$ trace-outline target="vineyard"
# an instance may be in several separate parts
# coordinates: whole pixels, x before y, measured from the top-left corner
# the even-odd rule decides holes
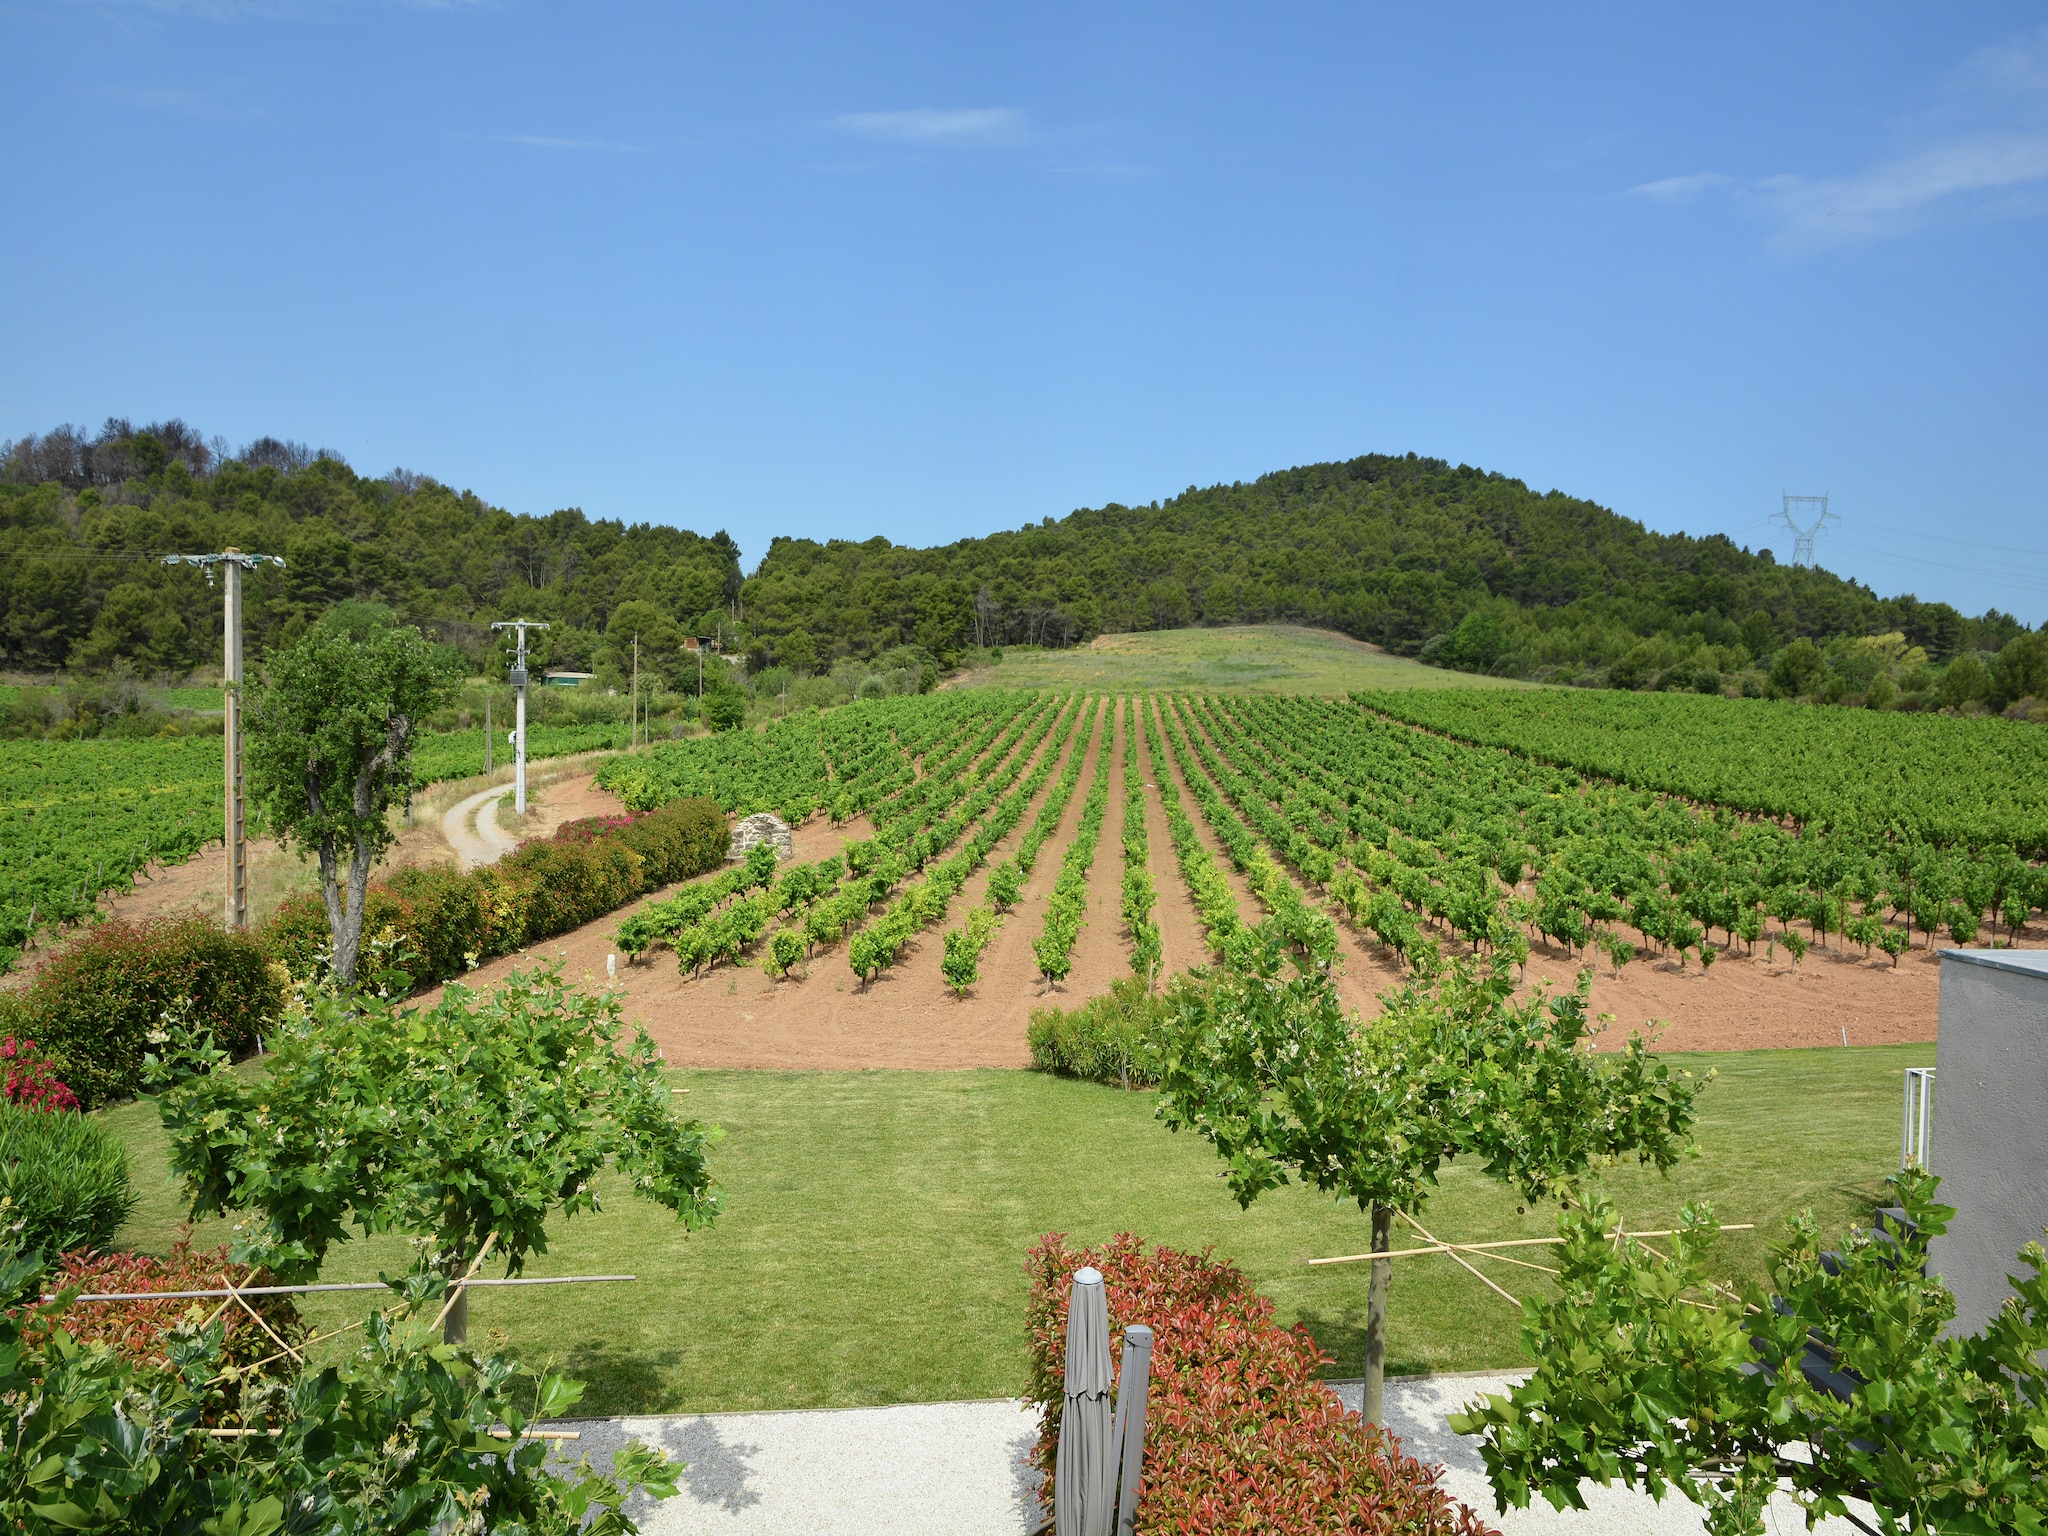
[[[2048,875],[2022,854],[2041,845],[2023,810],[2038,789],[1992,758],[1978,765],[1973,792],[1935,796],[1957,825],[2003,813],[2007,838],[1914,838],[1866,810],[1807,815],[1802,825],[1558,765],[1562,750],[1511,752],[1415,727],[1358,703],[1269,695],[1089,696],[967,691],[870,703],[780,721],[761,733],[673,743],[605,765],[598,778],[640,810],[683,794],[713,793],[735,814],[763,809],[833,825],[864,816],[869,830],[826,858],[776,866],[766,855],[633,914],[618,930],[618,947],[645,960],[667,952],[687,977],[756,962],[773,977],[809,977],[827,960],[860,991],[891,972],[926,932],[939,936],[938,980],[961,997],[982,981],[981,958],[1008,922],[1029,921],[1032,963],[1042,987],[1066,978],[1084,927],[1112,920],[1084,896],[1113,802],[1120,801],[1121,885],[1113,926],[1128,970],[1151,977],[1158,966],[1157,890],[1144,828],[1147,798],[1156,794],[1205,950],[1219,955],[1249,919],[1268,920],[1301,955],[1328,963],[1351,941],[1400,966],[1429,950],[1474,951],[1522,966],[1536,947],[1617,972],[1645,953],[1687,969],[1768,947],[1801,959],[1814,944],[1853,945],[1881,965],[1938,932],[1961,942],[2008,941],[2048,899]],[[1896,782],[1942,756],[1939,740],[1918,729],[1866,748],[1867,781]],[[1652,696],[1627,735],[1649,763],[1678,763],[1692,727]],[[1063,819],[1068,828],[1052,882],[1021,917],[1020,895]],[[1481,722],[1533,718],[1498,709],[1545,696],[1461,693],[1454,702]],[[993,858],[983,894],[956,911],[965,882]],[[1452,710],[1433,695],[1402,694],[1416,714]]]
[[[1650,694],[1550,689],[1482,694],[1444,690],[1353,694],[1366,707],[1423,728],[1590,774],[1739,810],[1873,835],[1983,848],[2004,844],[2034,859],[2048,853],[2048,731],[1989,715],[1974,718],[1835,708],[1675,693]]]
[[[179,862],[222,836],[223,756],[219,738],[189,737],[0,742],[0,972],[9,968],[33,927],[78,920],[91,913],[101,892],[126,886],[138,872],[154,864]],[[485,745],[480,730],[425,736],[414,748],[414,771],[421,785],[473,776],[483,772]],[[624,725],[538,727],[531,730],[530,756],[544,758],[624,746]],[[495,756],[502,766],[506,755],[501,742]]]
[[[2011,722],[1819,709],[1687,696],[1475,691],[1364,694],[1345,702],[1297,696],[964,690],[801,712],[757,730],[677,741],[604,763],[596,779],[634,811],[705,794],[736,815],[768,809],[794,825],[862,826],[826,856],[777,865],[765,854],[636,911],[616,928],[617,950],[644,962],[665,953],[691,978],[740,963],[801,979],[829,954],[862,991],[933,936],[945,989],[970,996],[997,936],[1022,921],[1038,986],[1065,982],[1089,923],[1115,927],[1120,969],[1156,980],[1163,954],[1146,808],[1155,797],[1204,950],[1219,955],[1248,919],[1269,919],[1303,956],[1333,960],[1344,934],[1394,965],[1447,945],[1526,963],[1535,944],[1619,970],[1645,951],[1687,968],[1763,945],[1799,956],[1831,939],[1892,960],[1939,931],[1960,943],[2009,939],[2048,898],[2037,859],[2048,839],[2048,736]],[[220,834],[218,745],[186,738],[136,742],[13,743],[0,748],[0,945],[19,944],[30,922],[74,918],[147,863],[183,858]],[[484,742],[472,732],[426,738],[414,759],[422,783],[479,773]],[[617,746],[610,726],[535,729],[539,757]],[[1109,829],[1122,865],[1114,912],[1091,908],[1086,890]],[[1048,848],[1051,882],[1018,909]]]

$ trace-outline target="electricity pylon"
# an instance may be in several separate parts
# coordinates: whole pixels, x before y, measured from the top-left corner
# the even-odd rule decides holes
[[[189,564],[203,568],[211,586],[216,565],[225,572],[224,665],[224,838],[228,866],[224,924],[229,931],[246,931],[248,924],[246,849],[246,807],[239,688],[242,681],[242,574],[268,562],[284,568],[283,557],[245,553],[231,548],[220,553],[165,556],[164,565]]]
[[[1811,566],[1814,562],[1815,537],[1827,524],[1840,522],[1840,518],[1829,510],[1829,495],[1794,495],[1786,492],[1778,519],[1794,536],[1793,564]]]
[[[517,651],[510,679],[516,691],[513,740],[516,754],[515,781],[515,813],[524,815],[527,803],[526,780],[526,716],[528,677],[526,653],[526,636],[529,629],[546,629],[551,626],[547,622],[521,620],[493,622],[492,630],[513,629],[517,631]]]

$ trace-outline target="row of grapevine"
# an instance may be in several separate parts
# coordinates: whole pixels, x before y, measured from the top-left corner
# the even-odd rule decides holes
[[[1111,763],[1116,739],[1116,711],[1113,699],[1103,706],[1103,740],[1098,752],[1096,768],[1074,836],[1067,848],[1050,896],[1039,937],[1032,946],[1042,976],[1050,983],[1062,981],[1071,971],[1072,953],[1087,916],[1087,879],[1109,799]]]
[[[1041,782],[1022,775],[1026,763],[1048,732],[1042,727],[1036,740],[1015,755],[971,797],[955,818],[960,833],[973,826],[974,830],[961,847],[929,868],[922,879],[906,889],[849,947],[849,963],[863,984],[895,962],[908,940],[924,927],[941,920],[961,886],[983,864],[990,849],[1018,823]],[[1005,797],[989,812],[992,801],[1007,790]]]
[[[1304,900],[1296,884],[1268,853],[1263,843],[1218,788],[1227,781],[1232,788],[1237,783],[1193,728],[1191,711],[1184,717],[1181,709],[1189,701],[1176,698],[1166,724],[1168,738],[1190,789],[1212,829],[1259,902],[1278,923],[1287,942],[1316,963],[1327,966],[1335,957],[1337,944],[1336,928],[1328,915]]]
[[[1003,916],[1016,904],[1044,844],[1054,832],[1077,785],[1099,712],[1090,707],[1079,716],[1077,737],[1068,754],[1060,776],[1014,854],[993,870],[984,902],[971,909],[961,927],[945,933],[941,972],[957,994],[963,995],[979,978],[979,958],[1000,927]],[[1035,795],[1051,771],[1055,754],[1046,754],[1031,792]]]
[[[1131,961],[1133,971],[1151,983],[1162,960],[1161,930],[1152,916],[1157,896],[1149,865],[1149,852],[1143,777],[1138,764],[1136,711],[1143,703],[1126,698],[1122,705],[1124,720],[1124,795],[1121,835],[1124,868],[1120,892],[1120,911],[1133,941]]]
[[[1384,715],[1471,743],[1500,747],[1534,760],[1711,804],[1856,834],[1977,848],[2003,845],[2030,859],[2048,855],[2048,731],[2008,720],[1802,706],[1790,703],[1690,695],[1547,689],[1526,691],[1426,690],[1356,694],[1355,700]]]
[[[1218,954],[1242,925],[1233,892],[1182,806],[1160,730],[1157,700],[1147,700],[1143,715],[1149,757],[1165,813],[1179,871],[1195,905],[1206,943]]]

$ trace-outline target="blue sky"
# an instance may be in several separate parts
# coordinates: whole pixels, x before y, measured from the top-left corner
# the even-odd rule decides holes
[[[512,506],[730,529],[752,562],[776,533],[931,542],[1318,460],[1414,449],[1588,496],[1650,524],[1790,551],[1771,521],[1783,491],[1833,494],[1820,559],[1877,587],[2048,620],[2048,28],[2039,5],[1739,7],[827,7],[0,0],[9,227],[0,241],[0,438],[107,415],[178,416],[236,443],[266,432],[334,448],[367,473],[405,465]]]

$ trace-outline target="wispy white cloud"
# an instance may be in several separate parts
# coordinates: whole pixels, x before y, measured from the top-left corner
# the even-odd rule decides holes
[[[1847,177],[1812,180],[1795,175],[1775,176],[1756,183],[1755,191],[1781,220],[1780,242],[1796,248],[1845,243],[1902,234],[1954,208],[1994,213],[2029,211],[2030,193],[2048,191],[2048,133],[2006,133],[1942,145]]]
[[[1902,127],[1907,149],[1857,171],[1832,177],[1787,172],[1748,180],[1709,170],[1655,180],[1628,189],[1631,195],[1670,206],[1688,205],[1711,193],[1761,214],[1775,224],[1774,243],[1787,252],[1894,237],[1944,218],[2013,216],[2048,211],[2048,26],[1980,51],[1941,80],[1928,109]]]
[[[1705,192],[1729,183],[1732,178],[1720,172],[1705,171],[1652,181],[1629,188],[1629,194],[1667,203],[1689,202]]]
[[[841,132],[868,138],[921,145],[972,145],[1014,141],[1022,135],[1025,123],[1023,112],[1010,108],[984,108],[976,109],[915,109],[841,114],[830,121],[832,127]]]
[[[648,152],[648,146],[624,142],[539,135],[504,134],[500,135],[463,135],[483,142],[507,144],[526,147],[554,150],[636,154]]]

